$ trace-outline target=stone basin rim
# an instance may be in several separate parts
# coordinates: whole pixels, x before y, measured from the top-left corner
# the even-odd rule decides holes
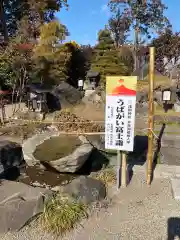
[[[60,132],[56,131],[44,131],[46,132],[36,134],[34,135],[30,138],[25,141],[24,142],[22,145],[23,155],[24,153],[24,158],[28,166],[31,166],[38,165],[42,166],[39,159],[37,159],[34,157],[34,153],[37,147],[38,146],[42,144],[45,141],[51,138],[65,135],[66,134],[61,134]],[[54,163],[53,165],[58,161],[62,161],[62,162],[72,155],[76,153],[78,149],[80,155],[84,152],[85,146],[87,150],[88,148],[89,154],[90,154],[93,148],[93,147],[89,142],[85,136],[81,135],[77,135],[82,144],[75,149],[72,153],[62,158],[55,160],[50,161],[47,163]]]

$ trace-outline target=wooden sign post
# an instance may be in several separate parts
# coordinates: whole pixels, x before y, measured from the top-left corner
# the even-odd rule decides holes
[[[118,150],[117,153],[117,176],[116,174],[117,180],[117,189],[119,189],[121,185],[121,171],[122,161],[121,163],[122,152]]]
[[[150,185],[151,183],[152,175],[153,157],[153,137],[154,119],[154,98],[153,94],[154,86],[154,71],[155,53],[155,49],[154,47],[150,47],[150,52],[149,71],[149,107],[148,126],[148,146],[147,165],[147,184]]]
[[[127,165],[127,156],[125,152],[122,152],[122,162],[121,177],[121,185],[122,187],[126,187],[128,182],[129,176],[128,178]]]

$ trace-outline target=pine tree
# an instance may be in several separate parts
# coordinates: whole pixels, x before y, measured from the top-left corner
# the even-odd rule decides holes
[[[106,76],[111,76],[126,75],[130,74],[128,67],[125,63],[126,61],[125,62],[126,59],[119,56],[119,52],[116,48],[110,32],[108,29],[104,29],[99,32],[98,37],[98,43],[95,47],[91,67],[92,71],[96,71],[100,73],[102,83],[106,82],[105,81]]]

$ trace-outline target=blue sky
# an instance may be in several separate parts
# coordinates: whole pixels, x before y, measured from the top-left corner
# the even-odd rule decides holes
[[[107,24],[110,14],[108,10],[107,5],[108,0],[68,0],[69,6],[69,10],[62,9],[57,15],[58,19],[64,24],[66,25],[70,33],[69,40],[73,40],[80,44],[89,44],[93,45],[96,43],[97,35],[98,31],[103,28],[105,24]],[[180,15],[179,11],[180,7],[180,0],[162,0],[168,7],[168,11],[167,9],[166,15],[171,22],[175,31],[180,31],[180,26],[179,19]]]

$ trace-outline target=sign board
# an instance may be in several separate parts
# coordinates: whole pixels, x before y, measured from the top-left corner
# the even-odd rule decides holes
[[[124,151],[133,151],[134,143],[134,135],[135,117],[136,95],[137,76],[119,76],[111,77],[110,76],[106,78],[106,102],[105,125],[105,148],[108,149]]]
[[[85,82],[81,79],[79,80],[78,81],[78,87],[83,87],[84,83]]]
[[[164,90],[163,93],[163,98],[162,96],[163,100],[164,101],[170,101],[171,99],[171,91],[169,90]]]

